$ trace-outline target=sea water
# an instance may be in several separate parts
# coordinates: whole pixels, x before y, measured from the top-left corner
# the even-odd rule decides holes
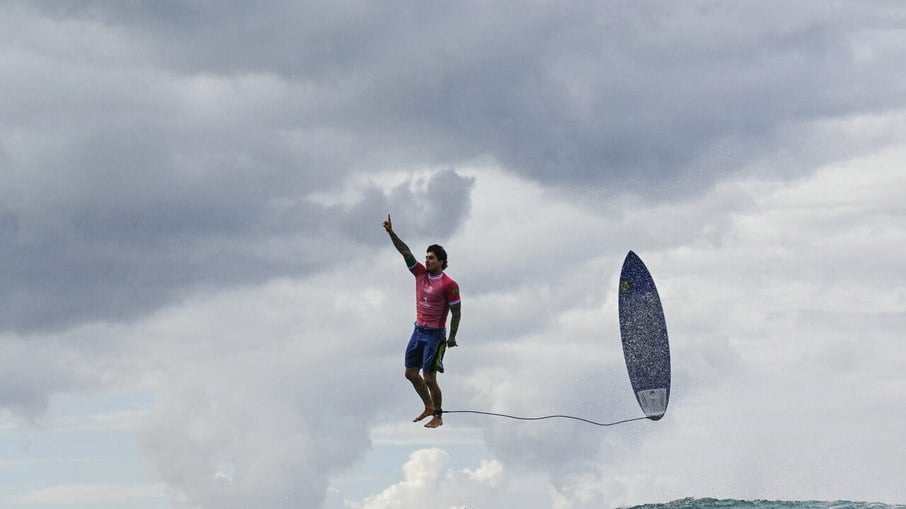
[[[839,501],[783,501],[716,499],[708,498],[687,498],[666,503],[634,506],[633,509],[772,509],[906,509],[906,504],[890,504],[867,502]]]

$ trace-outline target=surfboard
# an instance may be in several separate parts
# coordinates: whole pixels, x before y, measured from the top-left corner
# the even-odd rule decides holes
[[[624,261],[620,277],[618,306],[621,337],[624,357],[630,381],[638,402],[644,413],[650,420],[659,420],[666,412],[670,391],[671,374],[669,345],[663,308],[652,276],[643,262],[633,251],[629,251]]]

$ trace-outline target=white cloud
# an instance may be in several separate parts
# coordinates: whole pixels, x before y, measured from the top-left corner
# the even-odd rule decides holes
[[[405,509],[419,507],[436,507],[448,509],[461,509],[478,506],[495,506],[506,495],[508,487],[506,475],[501,464],[493,460],[482,461],[476,468],[453,469],[450,465],[450,456],[440,448],[415,450],[403,466],[404,480],[360,502],[345,501],[344,507],[351,509]]]
[[[565,421],[525,423],[459,415],[448,416],[446,424],[484,427],[487,445],[502,463],[545,475],[557,507],[604,507],[696,496],[903,500],[889,467],[904,461],[894,429],[901,418],[905,379],[897,367],[906,361],[896,343],[906,305],[898,280],[903,270],[898,248],[904,244],[902,148],[894,146],[875,154],[816,169],[809,177],[790,182],[763,179],[728,181],[699,199],[685,203],[633,209],[633,215],[619,220],[569,206],[537,188],[500,173],[483,173],[477,178],[472,217],[451,246],[489,246],[508,231],[517,231],[493,263],[470,248],[457,268],[464,295],[463,346],[451,358],[446,395],[447,406],[533,416],[564,412],[605,420],[639,413],[628,389],[616,335],[615,276],[626,245],[640,252],[654,274],[664,300],[673,349],[675,391],[667,417],[660,423],[635,423],[604,431]],[[606,232],[600,237],[572,241],[580,215],[583,229]],[[874,479],[851,482],[853,468],[874,472]],[[505,279],[512,265],[520,269],[515,284]],[[544,226],[551,210],[563,223]],[[555,266],[573,256],[582,261],[579,265]],[[557,256],[564,244],[580,252]],[[521,220],[527,227],[521,231],[506,224]],[[665,242],[647,225],[671,235]],[[874,433],[858,425],[869,418]],[[520,317],[535,325],[520,329]],[[515,191],[508,199],[498,189]]]
[[[695,201],[633,209],[633,215],[602,213],[498,170],[474,170],[473,210],[462,230],[449,240],[453,274],[463,287],[464,311],[461,347],[450,351],[443,382],[448,409],[475,409],[529,416],[566,413],[606,422],[640,414],[625,378],[616,320],[616,275],[626,248],[638,251],[653,272],[664,301],[673,348],[674,388],[669,414],[659,423],[640,422],[604,429],[562,420],[529,423],[452,413],[435,436],[407,421],[418,402],[401,374],[400,357],[412,317],[410,277],[389,245],[366,257],[351,257],[347,267],[303,279],[279,279],[237,291],[204,293],[132,324],[87,326],[55,337],[55,344],[79,344],[66,352],[67,366],[81,366],[75,373],[95,372],[89,383],[141,388],[155,395],[151,409],[122,416],[141,420],[140,436],[149,460],[177,497],[201,506],[223,508],[264,501],[273,507],[336,505],[343,495],[327,489],[332,478],[344,475],[370,448],[413,446],[436,440],[447,452],[419,452],[407,463],[403,481],[355,503],[362,508],[392,507],[394,500],[417,501],[436,487],[449,507],[485,505],[516,485],[509,471],[532,480],[533,497],[525,507],[608,507],[697,495],[737,497],[899,499],[903,496],[882,466],[903,462],[896,441],[904,380],[896,367],[905,361],[895,339],[906,298],[890,281],[900,273],[900,259],[886,252],[903,243],[899,196],[901,153],[897,149],[825,168],[793,183],[764,180],[730,181]],[[483,467],[451,468],[458,449],[484,443],[493,456]],[[852,482],[854,467],[876,477]],[[862,271],[865,252],[873,252],[870,272]],[[872,433],[859,425],[872,414]],[[848,454],[843,463],[827,444]],[[492,241],[505,246],[489,257]]]
[[[356,269],[302,282],[276,281],[263,287],[207,299],[159,314],[136,333],[133,354],[146,361],[162,380],[155,389],[155,403],[141,433],[142,443],[165,481],[204,507],[245,507],[264,502],[270,507],[319,506],[330,473],[347,465],[369,448],[368,424],[388,397],[387,388],[403,378],[382,361],[391,345],[382,324],[360,320],[362,316],[376,317],[383,313],[384,289],[364,286]],[[371,296],[365,300],[353,298],[363,292]]]

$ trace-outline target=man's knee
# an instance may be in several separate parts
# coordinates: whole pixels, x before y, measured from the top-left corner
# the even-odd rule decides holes
[[[415,382],[422,377],[420,377],[418,368],[405,368],[405,378],[412,382]]]
[[[430,371],[432,372],[425,372],[424,375],[424,379],[426,383],[432,386],[436,386],[436,372]]]

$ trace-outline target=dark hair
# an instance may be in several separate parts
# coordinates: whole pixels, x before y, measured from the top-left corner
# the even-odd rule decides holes
[[[444,271],[447,267],[447,254],[444,248],[437,244],[433,244],[427,247],[426,252],[430,252],[435,254],[435,256],[442,262],[441,266]]]

